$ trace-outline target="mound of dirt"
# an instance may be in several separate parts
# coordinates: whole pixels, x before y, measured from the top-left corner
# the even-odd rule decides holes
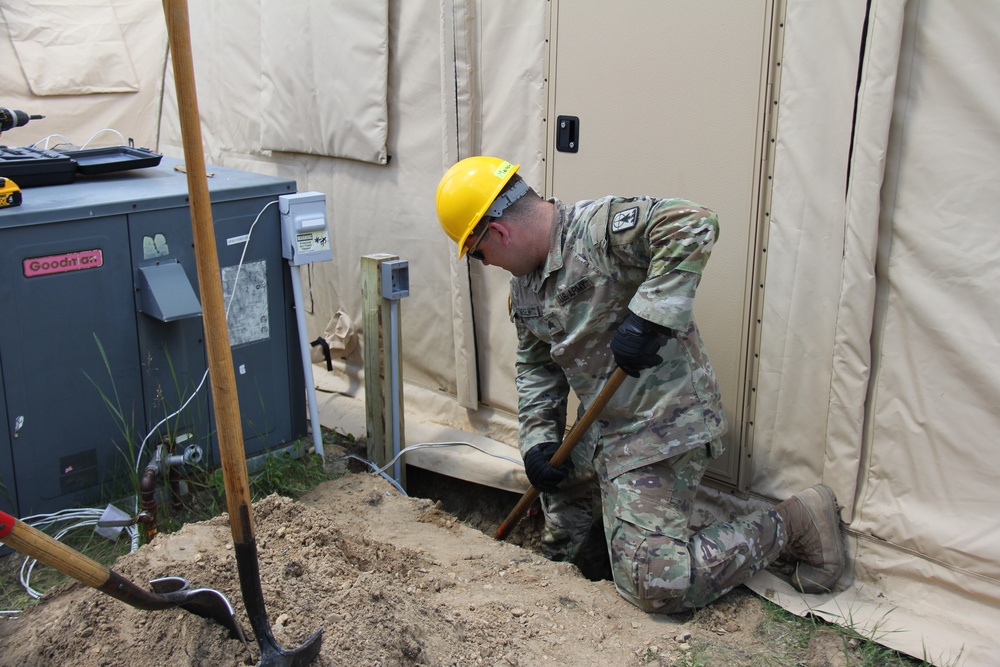
[[[740,588],[704,611],[673,616],[647,615],[619,598],[611,581],[588,581],[573,565],[549,562],[527,548],[494,539],[462,522],[430,500],[402,496],[382,479],[369,474],[351,474],[325,483],[298,502],[273,495],[253,505],[262,584],[273,633],[283,648],[294,648],[322,627],[322,648],[315,666],[462,665],[530,666],[543,665],[685,665],[690,652],[711,644],[724,648],[727,665],[749,664],[751,657],[781,652],[759,632],[764,615],[759,599]],[[249,647],[229,637],[222,626],[179,609],[157,612],[143,612],[82,585],[68,584],[51,591],[16,620],[0,621],[0,666],[69,665],[76,667],[147,667],[151,665],[254,665],[261,657],[252,636]],[[166,535],[119,559],[112,569],[138,584],[163,576],[185,577],[193,587],[219,590],[231,603],[242,626],[251,633],[239,586],[228,521],[225,516]]]

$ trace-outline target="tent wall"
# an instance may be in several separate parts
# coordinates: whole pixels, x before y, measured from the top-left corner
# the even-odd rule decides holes
[[[457,260],[454,248],[443,242],[434,209],[434,192],[441,173],[460,157],[479,152],[506,152],[522,156],[522,170],[528,178],[540,173],[544,102],[544,5],[524,0],[501,7],[487,3],[417,2],[388,3],[387,164],[261,149],[262,99],[269,84],[261,74],[264,42],[295,39],[294,34],[277,34],[253,7],[192,2],[192,37],[207,156],[210,162],[296,178],[300,191],[314,190],[326,193],[335,261],[314,266],[304,279],[312,294],[309,340],[320,334],[339,309],[360,326],[359,257],[374,253],[392,253],[410,262],[411,297],[402,302],[404,373],[408,394],[408,409],[434,413],[435,419],[467,428],[470,424],[465,408],[478,406],[476,342],[472,340],[472,307],[468,264]],[[173,88],[168,77],[160,149],[175,154],[180,152]],[[335,40],[338,29],[354,34],[366,27],[362,24],[342,25],[342,13],[331,7],[313,34]],[[349,59],[342,63],[328,63],[326,76],[347,78],[351,88],[363,86],[367,71]],[[316,72],[289,68],[283,76],[306,79],[284,87],[303,89],[316,85]],[[342,365],[347,375],[357,378],[362,357],[359,349]],[[493,329],[479,332],[479,344],[487,357]],[[500,346],[510,338],[509,327],[496,323]],[[510,417],[497,421],[508,440],[512,432]],[[439,397],[443,393],[456,399],[442,414]],[[328,124],[334,132],[339,126],[334,118]]]
[[[21,146],[37,142],[50,148],[65,142],[81,147],[93,138],[93,146],[117,145],[133,138],[137,146],[156,148],[167,39],[161,3],[151,0],[93,0],[77,3],[50,3],[42,7],[24,0],[4,1],[0,8],[0,105],[46,117],[5,133],[0,139],[0,144]],[[134,72],[137,90],[128,92],[84,92],[126,88],[103,74],[101,59],[109,54],[129,60],[114,70]],[[37,54],[18,52],[24,42],[45,47]],[[88,52],[93,35],[104,35],[106,43],[92,52]],[[101,132],[110,127],[124,136],[124,141],[112,132]],[[39,29],[30,29],[36,21]]]
[[[992,212],[1000,208],[1000,74],[1000,5],[989,0],[878,0],[847,2],[785,0],[776,4],[780,19],[774,67],[773,145],[767,156],[770,187],[761,194],[768,220],[760,257],[765,258],[753,419],[751,501],[765,503],[821,481],[835,487],[849,525],[854,586],[826,598],[801,598],[763,574],[753,587],[785,605],[878,632],[876,640],[942,664],[991,665],[994,628],[1000,626],[1000,552],[997,485],[991,482],[1000,399],[996,258],[1000,253]],[[437,226],[433,195],[439,176],[455,159],[482,152],[516,157],[530,183],[546,182],[549,3],[537,0],[491,3],[462,0],[388,0],[378,18],[347,24],[335,10],[315,9],[309,31],[294,31],[264,19],[273,3],[214,3],[191,0],[195,66],[208,162],[296,179],[299,189],[325,192],[336,260],[303,270],[310,340],[323,332],[339,311],[360,324],[360,256],[386,252],[410,261],[411,296],[401,304],[408,429],[418,421],[440,423],[513,446],[513,329],[506,317],[506,275],[457,258]],[[0,104],[47,116],[3,135],[4,144],[24,145],[58,132],[79,145],[105,126],[174,157],[182,156],[160,0],[88,0],[87,6],[114,13],[139,86],[132,92],[38,95],[31,84],[36,71],[22,68],[7,10],[24,3],[3,3],[0,36]],[[303,138],[294,129],[308,119],[263,112],[276,91],[322,87],[327,77],[367,90],[383,85],[385,164],[377,156],[332,157],[348,119],[322,118],[316,151],[266,150],[274,134]],[[385,59],[385,79],[376,80],[349,62],[322,62],[332,51],[295,44],[295,58],[315,57],[309,67],[265,68],[264,57],[297,40],[336,39],[336,30],[369,31],[376,59]],[[319,381],[336,377],[347,395],[359,395],[361,352],[356,350]],[[363,128],[380,137],[378,114]]]
[[[877,632],[879,641],[940,664],[990,664],[995,661],[995,629],[1000,621],[1000,533],[996,513],[1000,492],[991,477],[1000,417],[993,408],[1000,400],[996,274],[997,243],[994,217],[1000,198],[995,186],[1000,170],[1000,99],[996,66],[1000,51],[994,36],[1000,27],[1000,7],[987,1],[958,4],[938,1],[884,2],[870,2],[864,52],[858,52],[866,8],[842,3],[788,2],[782,71],[758,401],[754,490],[773,498],[821,480],[837,489],[850,527],[855,586],[821,603],[775,594],[780,601]],[[783,589],[764,577],[754,587],[763,592]]]

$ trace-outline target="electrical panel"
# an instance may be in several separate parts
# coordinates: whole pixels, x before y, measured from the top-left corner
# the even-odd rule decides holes
[[[282,228],[282,254],[293,267],[332,259],[332,251],[326,219],[326,204],[325,195],[317,192],[308,192],[280,196],[279,200]]]
[[[165,158],[158,167],[30,189],[19,207],[0,210],[0,437],[0,508],[20,516],[111,500],[131,494],[133,475],[145,468],[160,442],[195,444],[204,450],[201,464],[211,469],[219,464],[205,348],[186,177],[175,160]],[[247,457],[261,454],[305,436],[306,430],[305,394],[289,274],[282,252],[278,197],[295,193],[294,181],[213,166],[209,186],[223,291]]]

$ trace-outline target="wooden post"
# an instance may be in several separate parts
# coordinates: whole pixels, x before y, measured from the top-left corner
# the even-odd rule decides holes
[[[381,279],[381,266],[384,262],[399,259],[395,254],[374,254],[361,257],[361,276],[363,307],[364,368],[366,407],[367,453],[370,461],[381,467],[385,466],[394,458],[393,443],[398,441],[401,449],[405,446],[403,419],[402,383],[400,378],[394,391],[391,380],[392,350],[389,342],[393,335],[390,322],[392,302],[382,296]],[[401,465],[399,482],[405,490],[405,465]],[[395,322],[395,341],[399,341],[398,301]],[[393,420],[392,408],[394,399],[398,410],[397,420]],[[385,471],[391,478],[393,471],[391,467]],[[397,368],[401,366],[401,359],[396,358]]]

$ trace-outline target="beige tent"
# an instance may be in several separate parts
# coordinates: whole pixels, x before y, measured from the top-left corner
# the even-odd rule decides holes
[[[432,192],[446,167],[468,154],[496,154],[521,163],[521,173],[546,194],[567,200],[611,194],[682,195],[719,210],[723,233],[704,285],[698,312],[731,414],[730,456],[719,464],[705,497],[719,509],[770,501],[822,480],[836,489],[848,524],[852,576],[834,596],[801,597],[766,573],[752,581],[753,589],[785,606],[852,625],[883,643],[939,664],[994,665],[995,628],[1000,627],[1000,522],[990,443],[1000,430],[1000,326],[995,289],[1000,243],[989,222],[1000,205],[1000,5],[986,0],[876,0],[849,2],[794,0],[647,1],[624,3],[528,0],[465,2],[460,0],[216,3],[191,1],[198,92],[207,157],[214,164],[294,178],[300,190],[326,193],[335,259],[304,270],[311,339],[346,318],[362,321],[359,261],[364,254],[389,253],[410,261],[410,295],[401,305],[407,443],[465,441],[493,453],[515,453],[514,334],[506,316],[506,275],[458,259],[436,224]],[[80,145],[106,127],[171,156],[182,157],[160,0],[4,1],[0,6],[0,105],[47,116],[3,135],[3,142],[67,141]],[[361,348],[328,370],[315,367],[325,424],[354,432],[364,429]],[[526,484],[516,464],[461,446],[414,450],[407,462],[517,491]],[[578,152],[556,150],[560,115],[579,118]]]

